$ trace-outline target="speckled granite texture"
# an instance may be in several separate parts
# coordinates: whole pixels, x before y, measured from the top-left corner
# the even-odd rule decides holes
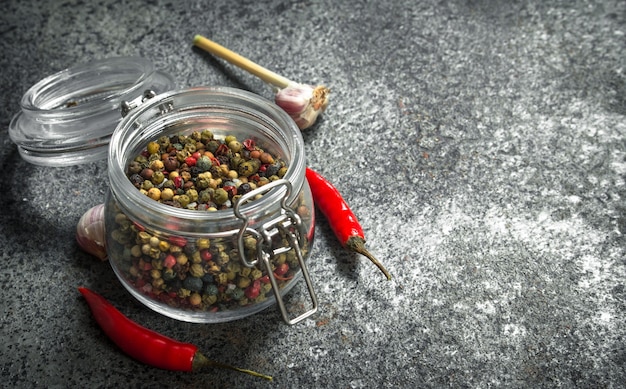
[[[492,388],[619,388],[626,382],[626,203],[626,1],[542,1],[287,1],[4,1],[0,3],[0,182],[2,187],[0,221],[0,385],[17,388],[210,387],[341,388]],[[343,252],[323,218],[318,218],[316,243],[310,262],[321,308],[316,316],[296,326],[284,325],[276,308],[236,322],[214,325],[180,323],[146,309],[121,288],[110,267],[79,251],[73,239],[75,225],[83,211],[102,201],[107,187],[105,162],[70,168],[39,167],[22,161],[7,133],[10,118],[19,111],[19,97],[38,79],[79,62],[118,55],[139,55],[151,59],[161,69],[174,74],[179,86],[229,85],[272,97],[272,90],[252,76],[190,46],[194,34],[203,34],[293,80],[326,84],[333,89],[330,108],[316,126],[304,132],[308,164],[333,180],[361,219],[371,250],[386,263],[395,278],[388,283],[366,259]],[[124,355],[101,333],[75,288],[84,284],[102,293],[133,320],[175,338],[197,344],[211,358],[274,375],[273,383],[219,369],[196,374],[175,373],[144,367]],[[291,304],[306,299],[305,287],[296,287],[289,297]]]

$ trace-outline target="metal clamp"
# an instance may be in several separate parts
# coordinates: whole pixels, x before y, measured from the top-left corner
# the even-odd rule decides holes
[[[292,186],[290,182],[284,179],[280,179],[258,188],[242,196],[236,203],[233,208],[235,216],[245,222],[238,234],[237,241],[240,260],[245,267],[253,267],[261,262],[265,267],[278,305],[285,322],[292,325],[314,314],[318,308],[318,302],[313,288],[308,269],[304,260],[300,247],[305,244],[306,230],[302,223],[301,219],[298,214],[285,203],[292,191]],[[311,300],[311,309],[292,319],[287,311],[279,289],[277,280],[271,267],[270,259],[279,254],[291,250],[295,251]],[[280,186],[286,187],[281,202],[281,212],[270,220],[264,223],[257,229],[249,227],[250,222],[246,216],[241,213],[240,207],[258,195],[269,191]],[[254,236],[257,240],[256,253],[256,259],[250,261],[246,257],[244,239],[247,234]],[[289,242],[289,247],[272,248],[272,238],[278,235],[286,236]]]
[[[156,92],[152,90],[145,90],[143,95],[138,97],[134,100],[130,101],[122,101],[120,105],[121,111],[121,116],[126,117],[130,111],[138,106],[147,100],[152,98],[156,96]]]

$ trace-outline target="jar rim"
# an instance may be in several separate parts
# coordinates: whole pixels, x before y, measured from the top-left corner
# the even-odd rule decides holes
[[[206,222],[222,224],[226,225],[233,222],[235,216],[232,208],[210,212],[178,208],[159,203],[143,194],[130,182],[125,173],[126,165],[129,161],[125,159],[130,147],[129,137],[138,136],[150,137],[146,133],[145,118],[152,115],[158,126],[165,123],[161,113],[165,104],[193,96],[195,102],[182,111],[180,118],[192,118],[194,109],[211,108],[232,109],[237,113],[249,113],[254,110],[255,117],[269,126],[272,122],[276,129],[281,128],[286,142],[291,149],[292,157],[284,179],[292,183],[293,189],[286,203],[293,202],[304,184],[304,172],[306,164],[304,153],[304,144],[301,132],[293,120],[279,107],[273,102],[253,93],[235,88],[220,86],[198,87],[166,92],[150,99],[131,111],[118,125],[112,136],[108,158],[110,190],[115,197],[125,201],[118,201],[118,205],[124,208],[124,213],[130,214],[148,225],[168,225],[172,230],[181,231],[192,235],[196,232],[201,235],[206,233]],[[274,188],[260,199],[247,203],[241,207],[240,212],[248,216],[271,212],[270,208],[278,204],[284,195],[285,188]],[[230,235],[234,229],[223,229],[221,234]],[[198,100],[202,100],[205,107],[198,106]],[[191,221],[193,227],[188,226]]]
[[[103,102],[114,101],[121,101],[120,99],[128,99],[127,95],[142,89],[140,85],[155,72],[154,64],[143,57],[114,57],[93,61],[67,68],[42,79],[28,89],[21,99],[20,104],[22,110],[51,117],[62,117],[71,112],[77,112],[107,109]],[[105,74],[123,76],[124,80],[119,80],[111,85],[107,85],[111,80],[106,79]],[[85,86],[79,84],[86,81],[93,84]],[[95,91],[91,88],[99,88]]]

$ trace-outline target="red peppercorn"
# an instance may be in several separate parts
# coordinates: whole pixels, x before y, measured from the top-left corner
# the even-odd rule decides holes
[[[261,283],[259,280],[255,280],[252,284],[247,287],[244,292],[247,298],[250,299],[255,299],[259,296],[261,287]]]
[[[180,247],[185,247],[187,243],[187,241],[185,238],[176,236],[170,236],[168,239],[169,242],[174,245]]]
[[[173,181],[176,188],[180,188],[183,184],[183,178],[179,176],[178,176],[174,178]]]
[[[206,250],[201,250],[200,254],[202,259],[207,262],[212,260],[212,255],[210,251],[205,249]]]
[[[287,263],[283,263],[279,265],[278,265],[274,271],[274,274],[280,276],[286,274],[289,269],[289,265]]]
[[[185,158],[185,163],[190,167],[195,166],[197,162],[197,159],[192,156],[188,156],[190,157]]]
[[[228,185],[229,186],[224,186],[223,189],[228,193],[229,197],[230,198],[231,198],[237,194],[237,188],[236,186]]]
[[[256,145],[254,140],[250,139],[247,139],[242,142],[242,143],[245,149],[249,151],[251,151],[255,149]]]
[[[230,150],[228,146],[228,145],[222,143],[222,144],[219,145],[215,153],[213,153],[217,156],[218,155],[226,155],[229,151]]]
[[[167,255],[163,261],[163,266],[164,266],[170,269],[177,263],[176,259],[173,255],[169,254],[170,255]]]

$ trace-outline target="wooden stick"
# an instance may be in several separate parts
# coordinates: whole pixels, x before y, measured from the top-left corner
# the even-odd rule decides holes
[[[264,81],[279,88],[285,88],[290,85],[295,84],[294,82],[271,71],[232,51],[200,35],[196,35],[193,40],[193,44],[198,47],[223,59],[239,67],[260,78]]]

